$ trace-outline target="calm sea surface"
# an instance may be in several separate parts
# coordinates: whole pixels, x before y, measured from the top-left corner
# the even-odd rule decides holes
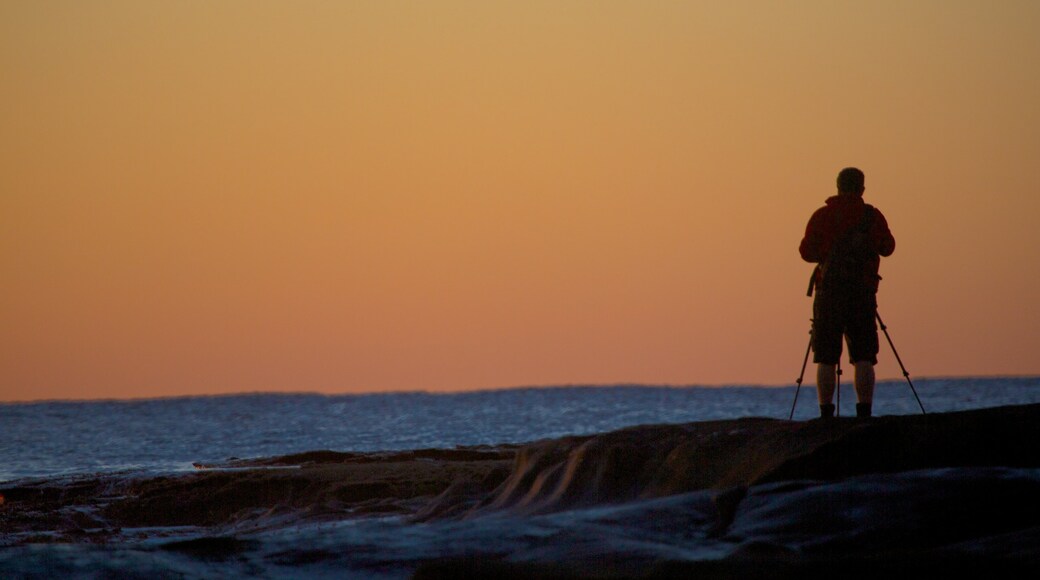
[[[405,393],[360,395],[264,394],[123,401],[21,403],[0,405],[0,480],[125,471],[166,472],[192,469],[191,463],[279,455],[310,450],[365,451],[433,448],[523,442],[566,435],[596,433],[639,424],[675,423],[756,416],[786,419],[794,401],[795,387],[660,387],[634,386],[523,388],[456,394]],[[1040,402],[1040,377],[1013,378],[916,379],[913,383],[928,413]],[[916,400],[905,380],[879,383],[874,412],[880,415],[921,413]],[[806,419],[816,416],[815,390],[810,386],[801,389],[794,419]],[[841,415],[854,415],[854,396],[848,384],[842,391]]]

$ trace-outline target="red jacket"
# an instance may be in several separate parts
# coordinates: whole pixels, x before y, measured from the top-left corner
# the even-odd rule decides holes
[[[881,256],[890,256],[895,248],[895,242],[886,220],[881,212],[863,201],[861,196],[849,194],[828,197],[825,206],[819,209],[811,216],[799,248],[801,256],[807,262],[821,263],[825,261],[832,246],[841,233],[851,228],[861,227],[864,212],[868,208],[873,208],[874,216],[867,237],[875,252],[864,265],[864,284],[876,291],[879,278],[878,273]],[[816,283],[820,282],[818,270]]]

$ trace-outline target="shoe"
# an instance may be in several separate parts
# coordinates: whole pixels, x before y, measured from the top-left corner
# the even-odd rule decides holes
[[[833,418],[835,414],[836,408],[835,404],[820,404],[820,418]]]
[[[856,403],[856,416],[859,418],[868,418],[872,416],[872,405],[869,403]]]

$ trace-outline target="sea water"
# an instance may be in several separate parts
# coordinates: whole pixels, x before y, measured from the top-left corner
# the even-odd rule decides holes
[[[739,386],[717,387],[674,387],[623,385],[520,388],[451,394],[401,393],[355,395],[263,394],[112,401],[47,402],[0,404],[0,480],[128,471],[158,473],[191,470],[193,462],[219,462],[234,458],[268,457],[312,450],[371,451],[513,444],[568,435],[598,433],[641,424],[680,423],[754,416],[787,419],[798,395],[794,418],[801,421],[817,414],[814,388]],[[951,411],[1040,402],[1040,377],[996,378],[918,379],[912,387],[905,381],[879,382],[875,396],[876,415],[910,414]],[[840,414],[853,416],[855,397],[849,384],[842,390]]]
[[[975,529],[959,520],[972,517],[966,506],[1016,519],[1010,545],[1035,546],[1035,510],[1023,509],[1040,489],[1040,470],[991,467],[921,470],[881,476],[865,475],[842,480],[755,486],[725,537],[713,533],[715,501],[711,490],[528,516],[509,514],[417,524],[399,516],[312,520],[296,513],[230,522],[214,528],[181,527],[128,529],[102,544],[60,537],[57,543],[17,534],[0,541],[0,577],[362,578],[404,580],[424,561],[455,557],[583,566],[591,561],[646,566],[658,561],[711,560],[733,554],[743,545],[781,545],[800,551],[807,540],[817,546],[847,546],[850,525],[861,538],[895,541],[901,548],[930,546],[940,514],[953,529]],[[677,423],[756,416],[788,419],[797,388],[630,386],[509,389],[458,394],[405,393],[361,395],[261,394],[124,401],[48,402],[0,405],[0,480],[46,477],[73,483],[85,475],[177,472],[192,469],[191,463],[280,455],[309,450],[368,451],[517,443],[566,435],[596,433],[638,424]],[[1032,378],[936,379],[914,381],[917,394],[928,413],[1040,402],[1040,377]],[[905,380],[879,383],[874,407],[879,415],[921,413],[916,397]],[[814,533],[807,536],[798,523],[821,499],[846,501],[838,520],[814,518]],[[801,421],[817,415],[814,389],[801,388],[794,418]],[[890,505],[900,502],[933,512],[908,520]],[[842,395],[841,414],[853,415],[854,398],[847,387]],[[192,552],[191,542],[202,542],[202,555]],[[983,540],[961,550],[987,549]],[[207,556],[205,547],[215,544],[220,548]]]

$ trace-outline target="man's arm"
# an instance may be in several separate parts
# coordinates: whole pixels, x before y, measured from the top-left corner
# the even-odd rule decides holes
[[[875,208],[875,217],[873,230],[875,243],[879,255],[885,257],[889,256],[894,252],[895,246],[895,240],[889,228],[887,221],[881,212]]]
[[[825,258],[822,247],[821,222],[821,210],[817,210],[812,216],[807,224],[805,233],[799,247],[801,258],[807,262],[816,263],[822,262]]]

